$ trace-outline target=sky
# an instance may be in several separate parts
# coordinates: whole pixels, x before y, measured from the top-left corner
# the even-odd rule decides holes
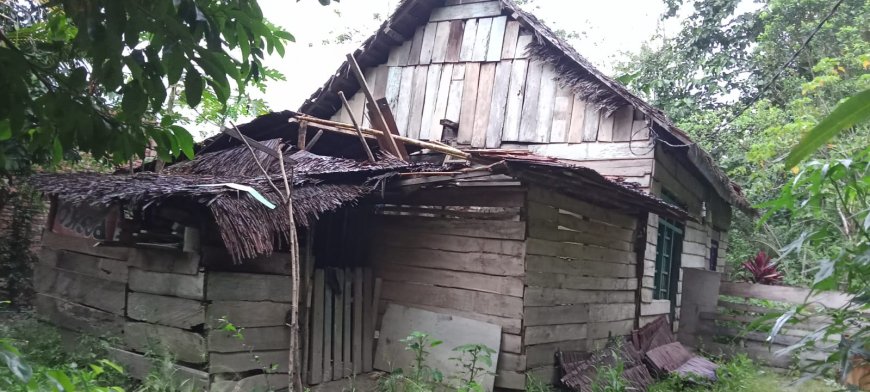
[[[288,80],[270,82],[263,97],[272,110],[295,109],[319,87],[323,84],[342,62],[346,54],[356,49],[394,9],[399,0],[343,0],[323,7],[317,0],[259,0],[266,18],[293,34],[297,42],[289,44],[284,58],[269,55],[264,64],[283,73]],[[580,53],[605,72],[611,73],[614,60],[624,58],[623,52],[635,52],[661,28],[667,31],[679,28],[677,20],[660,27],[660,16],[665,8],[662,0],[534,0],[525,8],[547,23],[551,28],[577,31],[582,36],[572,42]],[[347,31],[351,32],[350,39],[343,43],[325,42]]]

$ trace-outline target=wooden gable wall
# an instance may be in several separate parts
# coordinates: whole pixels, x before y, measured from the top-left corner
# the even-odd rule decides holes
[[[445,118],[459,123],[457,143],[474,148],[527,148],[538,153],[575,161],[627,159],[643,161],[631,163],[601,164],[593,168],[607,175],[619,175],[641,182],[641,186],[648,187],[652,164],[652,153],[646,122],[641,114],[627,106],[609,115],[586,102],[557,80],[557,73],[552,65],[530,59],[525,49],[534,38],[534,34],[508,15],[504,15],[499,0],[454,5],[461,0],[448,0],[445,6],[433,9],[427,23],[418,27],[413,37],[391,50],[385,63],[364,71],[375,96],[387,98],[401,134],[425,140],[441,140],[443,128],[439,121]],[[364,95],[359,91],[348,101],[358,117],[364,111]],[[341,110],[331,117],[335,121],[350,122],[346,110]]]

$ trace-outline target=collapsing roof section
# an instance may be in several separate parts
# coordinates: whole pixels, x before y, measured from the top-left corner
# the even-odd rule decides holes
[[[622,85],[598,70],[587,60],[533,15],[522,10],[512,0],[496,0],[501,4],[502,10],[534,33],[535,38],[526,50],[535,59],[552,64],[560,76],[559,81],[564,85],[573,87],[575,93],[594,105],[612,112],[625,105],[630,105],[650,119],[653,134],[669,143],[686,149],[686,158],[714,188],[723,199],[745,211],[751,211],[750,205],[708,154],[695,143],[662,112],[635,95]],[[358,64],[364,69],[385,63],[390,50],[412,37],[416,28],[428,21],[429,15],[434,8],[448,4],[464,4],[463,0],[403,0],[396,10],[380,27],[375,34],[366,39],[353,54]],[[332,77],[307,100],[301,105],[300,112],[327,119],[342,108],[338,94],[339,90],[349,97],[359,90],[359,85],[351,73],[349,62],[344,62]]]

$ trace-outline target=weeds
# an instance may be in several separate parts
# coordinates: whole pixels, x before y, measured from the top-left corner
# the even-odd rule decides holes
[[[460,392],[483,391],[483,387],[478,381],[478,377],[482,374],[488,374],[487,369],[493,366],[492,357],[496,352],[492,349],[482,344],[465,344],[453,349],[461,355],[450,359],[456,362],[463,370],[463,377],[459,379],[459,384],[457,390]]]
[[[627,383],[623,377],[624,367],[624,363],[616,352],[611,351],[611,355],[614,361],[614,365],[610,366],[602,366],[597,368],[594,380],[590,385],[592,392],[625,392],[629,390]]]

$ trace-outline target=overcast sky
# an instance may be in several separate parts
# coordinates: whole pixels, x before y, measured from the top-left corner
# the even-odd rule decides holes
[[[294,35],[297,43],[289,45],[283,59],[273,55],[265,64],[282,72],[287,78],[287,82],[271,82],[264,98],[273,110],[295,109],[319,87],[323,84],[342,62],[346,54],[356,49],[394,9],[399,0],[346,0],[323,7],[315,0],[259,0],[265,16]],[[551,28],[577,31],[582,37],[572,42],[580,53],[609,74],[612,70],[609,65],[623,52],[636,50],[656,32],[659,25],[659,17],[664,10],[663,1],[657,0],[534,0],[527,9],[546,22]],[[352,32],[350,40],[342,44],[324,43],[347,31]],[[667,30],[679,27],[669,22]]]

